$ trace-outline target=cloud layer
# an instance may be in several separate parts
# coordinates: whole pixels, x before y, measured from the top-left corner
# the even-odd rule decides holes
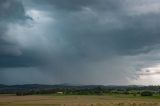
[[[160,24],[160,10],[159,12],[160,2],[157,0],[117,0],[84,0],[86,1],[78,0],[41,0],[37,1],[33,0],[11,0],[13,1],[3,0],[0,3],[0,54],[0,83],[14,84],[33,83],[44,83],[48,84],[63,83],[94,84],[140,84],[151,84],[155,82],[145,83],[140,79],[141,75],[145,76],[147,74],[139,74],[139,72],[143,72],[144,69],[154,66],[159,63],[158,55],[159,57],[160,30],[159,32]],[[28,77],[21,77],[26,75]]]

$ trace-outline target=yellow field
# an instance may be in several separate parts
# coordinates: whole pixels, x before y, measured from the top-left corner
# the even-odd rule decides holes
[[[160,106],[160,99],[147,98],[135,97],[125,97],[101,96],[23,96],[5,95],[0,95],[0,106],[53,106],[57,105],[64,106]]]

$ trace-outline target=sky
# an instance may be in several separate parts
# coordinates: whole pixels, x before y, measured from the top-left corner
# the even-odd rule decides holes
[[[71,84],[96,85],[160,85],[160,0],[0,0],[0,84],[6,84],[10,85],[17,84],[60,84],[67,83]]]

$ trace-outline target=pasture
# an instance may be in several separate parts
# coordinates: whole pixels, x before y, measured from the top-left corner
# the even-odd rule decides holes
[[[0,106],[160,106],[160,99],[156,98],[145,97],[141,97],[125,96],[75,96],[62,96],[44,95],[38,95],[24,96],[6,95],[0,95]]]

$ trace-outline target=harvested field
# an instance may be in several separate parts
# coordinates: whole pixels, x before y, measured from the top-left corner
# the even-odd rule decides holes
[[[53,106],[57,105],[66,106],[160,106],[160,99],[147,98],[135,97],[126,97],[120,98],[122,97],[108,96],[35,96],[37,95],[29,96],[23,96],[5,95],[0,95],[0,106]]]

